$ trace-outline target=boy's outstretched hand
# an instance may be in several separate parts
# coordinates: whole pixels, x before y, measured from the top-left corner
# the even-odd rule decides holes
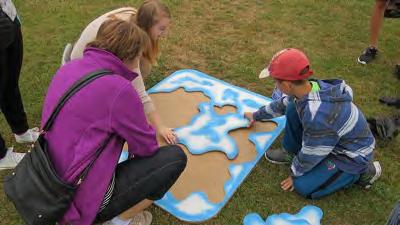
[[[285,191],[292,191],[294,190],[293,181],[292,177],[290,175],[289,177],[282,181],[281,184],[281,188]]]
[[[251,127],[254,123],[253,113],[251,112],[245,112],[244,115],[245,118],[249,120],[249,123],[248,127]]]

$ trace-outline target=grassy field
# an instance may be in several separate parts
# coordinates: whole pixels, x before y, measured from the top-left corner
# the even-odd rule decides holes
[[[258,81],[258,73],[276,51],[286,47],[294,47],[302,49],[308,54],[317,78],[344,78],[351,86],[355,94],[355,102],[362,110],[366,116],[389,115],[396,111],[379,103],[378,98],[383,95],[400,96],[399,89],[400,82],[391,74],[395,63],[400,61],[400,19],[385,20],[380,39],[380,54],[375,63],[365,66],[358,64],[355,60],[368,43],[369,25],[370,14],[374,1],[342,0],[250,0],[165,0],[173,15],[173,23],[168,35],[162,42],[162,53],[159,63],[145,84],[149,88],[174,71],[184,68],[194,68],[233,84],[269,97],[273,86],[272,80]],[[293,193],[286,193],[280,190],[279,184],[287,175],[287,168],[272,165],[262,160],[238,190],[231,200],[216,218],[203,224],[209,225],[240,225],[244,216],[251,212],[256,212],[265,218],[270,214],[285,212],[296,213],[299,209],[308,204],[319,206],[324,212],[323,224],[345,225],[350,224],[364,225],[377,224],[384,224],[395,202],[400,199],[400,137],[390,142],[377,142],[376,159],[380,160],[383,168],[383,175],[374,187],[367,191],[354,187],[317,201],[305,200]],[[73,41],[89,21],[107,11],[125,5],[139,6],[140,1],[90,0],[14,0],[22,19],[25,49],[25,55],[20,85],[27,114],[31,126],[39,126],[43,99],[50,81],[59,64],[65,43]],[[22,223],[12,204],[7,201],[2,190],[0,190],[0,225],[18,225]],[[154,216],[154,225],[171,225],[184,224],[155,206],[151,210]],[[2,116],[0,120],[1,132],[9,145],[16,145],[10,130]],[[17,146],[18,151],[25,151],[27,146]],[[0,175],[1,179],[11,171],[2,171]]]

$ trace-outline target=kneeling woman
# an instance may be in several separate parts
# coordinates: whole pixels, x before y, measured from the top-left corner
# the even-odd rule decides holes
[[[43,109],[42,124],[46,122],[61,96],[78,80],[90,73],[102,69],[112,71],[109,75],[98,78],[74,94],[66,103],[55,120],[52,129],[45,135],[49,145],[49,155],[59,176],[67,182],[74,183],[89,163],[95,159],[97,149],[101,146],[105,146],[102,152],[94,162],[84,181],[79,186],[71,206],[64,216],[60,224],[89,225],[95,222],[105,222],[109,224],[151,224],[151,213],[144,211],[153,201],[162,198],[174,183],[185,168],[187,159],[185,154],[179,146],[174,145],[159,147],[157,143],[155,131],[147,122],[140,98],[130,83],[137,75],[133,70],[139,66],[139,60],[143,52],[150,44],[147,34],[139,28],[133,22],[116,19],[111,19],[102,24],[95,40],[85,49],[83,58],[70,62],[59,69],[52,81],[48,90]],[[117,164],[125,140],[129,146],[130,159],[120,164]]]

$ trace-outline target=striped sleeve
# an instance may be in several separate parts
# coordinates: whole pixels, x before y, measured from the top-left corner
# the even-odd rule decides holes
[[[317,134],[320,132],[307,131],[303,133],[303,138],[302,147],[299,153],[295,157],[292,162],[291,169],[293,176],[300,176],[309,171],[317,165],[331,153],[335,147],[339,140],[339,138],[335,132],[329,132]]]
[[[284,96],[274,101],[273,101],[266,105],[262,107],[257,111],[253,113],[253,116],[254,120],[259,121],[270,119],[272,118],[281,116],[285,114],[286,108],[290,101],[289,97],[288,96]]]
[[[358,124],[360,114],[358,108],[352,103],[351,102],[350,113],[350,114],[348,118],[345,122],[344,124],[338,131],[339,136],[344,136],[355,128],[356,128],[357,122]]]
[[[156,109],[152,101],[145,88],[144,82],[140,72],[140,70],[136,71],[134,71],[138,73],[138,75],[132,82],[132,84],[134,88],[138,94],[140,98],[143,105],[145,114],[149,114],[155,111]]]

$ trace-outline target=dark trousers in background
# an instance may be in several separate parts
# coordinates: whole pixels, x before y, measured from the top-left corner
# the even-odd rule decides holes
[[[96,222],[100,223],[109,220],[134,206],[143,200],[146,199],[155,201],[161,199],[176,181],[185,168],[187,161],[187,157],[183,150],[178,145],[162,146],[157,153],[151,157],[141,158],[132,158],[119,164],[118,165],[115,172],[115,183],[111,198],[107,205],[97,216]]]
[[[293,181],[293,185],[296,192],[304,197],[314,199],[320,198],[342,189],[350,186],[359,179],[359,175],[350,174],[340,170],[330,158],[329,156],[322,160],[319,164],[303,175],[298,177],[294,177]],[[285,113],[287,120],[285,128],[285,132],[282,145],[285,150],[294,155],[298,154],[302,147],[302,143],[303,127],[293,102],[288,105]]]
[[[15,29],[11,30],[9,35],[14,36],[14,41],[9,45],[4,48],[0,48],[0,108],[12,130],[13,133],[20,134],[26,132],[28,129],[27,117],[23,105],[18,83],[19,83],[20,72],[22,64],[23,54],[23,46],[22,35],[19,21],[16,19],[13,23]],[[0,158],[4,157],[6,153],[6,145],[0,134]],[[4,15],[0,10],[0,16],[6,16]]]

